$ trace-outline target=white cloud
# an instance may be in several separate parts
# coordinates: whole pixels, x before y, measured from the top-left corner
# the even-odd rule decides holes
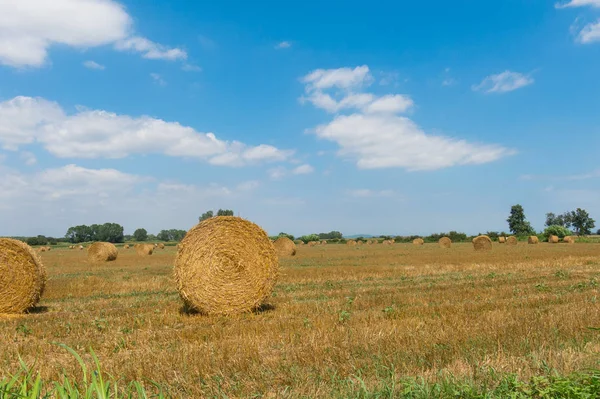
[[[364,189],[357,189],[353,190],[349,190],[348,193],[349,196],[357,198],[366,198],[387,197],[391,197],[395,194],[393,190],[382,190],[376,191],[378,190]]]
[[[361,86],[370,84],[372,81],[372,77],[369,71],[369,67],[365,65],[353,68],[321,69],[314,70],[302,78],[302,82],[306,84],[307,91],[320,90],[333,88],[346,89],[360,88]]]
[[[182,66],[182,70],[188,72],[202,72],[202,68],[199,66],[191,64],[186,63]]]
[[[131,51],[141,53],[143,58],[150,59],[159,59],[172,61],[181,59],[183,60],[187,59],[187,54],[185,51],[178,48],[170,48],[154,42],[143,37],[135,36],[136,37],[131,37],[118,41],[115,45],[115,49],[122,51]]]
[[[118,43],[120,49],[130,49],[142,53],[144,57],[156,59],[174,59],[185,58],[185,51],[178,49],[170,49],[139,36],[133,36],[132,19],[121,4],[112,0],[21,0],[15,1],[5,0],[0,2],[0,64],[16,67],[41,67],[46,63],[49,49],[56,44],[82,49]]]
[[[447,87],[452,86],[457,84],[457,81],[455,79],[451,78],[447,78],[442,81],[442,86],[443,86]]]
[[[36,164],[37,163],[37,159],[33,153],[26,151],[22,152],[21,152],[20,156],[21,158],[27,166],[31,166]]]
[[[370,80],[368,66],[353,68],[341,68],[337,70],[315,70],[302,79],[309,97],[301,97],[301,102],[310,102],[316,107],[334,113],[347,109],[354,110],[348,115],[336,115],[332,121],[321,125],[310,131],[320,138],[335,142],[339,145],[338,155],[356,160],[357,166],[362,169],[401,167],[412,171],[419,170],[433,170],[457,165],[480,164],[494,161],[514,153],[513,151],[498,145],[476,144],[453,138],[426,134],[410,119],[398,116],[414,107],[414,101],[407,95],[393,94],[378,97],[373,94],[355,91],[365,87]],[[346,89],[341,100],[335,100],[326,90],[331,88]]]
[[[166,86],[167,84],[160,74],[156,73],[150,73],[150,77],[152,78],[155,83],[161,86]]]
[[[292,46],[291,42],[287,41],[283,41],[279,43],[275,46],[275,49],[286,49],[291,47]]]
[[[103,70],[105,69],[105,66],[98,63],[94,61],[90,60],[83,62],[83,64],[88,69]]]
[[[557,8],[578,7],[587,6],[596,7],[600,7],[600,0],[572,0],[567,3],[556,3],[555,6]]]
[[[411,119],[394,115],[375,115],[353,114],[348,116],[337,116],[332,122],[317,127],[314,132],[318,137],[335,142],[340,146],[339,155],[356,159],[358,168],[365,169],[400,167],[411,171],[424,170],[433,170],[457,165],[476,164],[481,164],[495,161],[514,152],[501,146],[472,144],[465,141],[441,136],[426,135]]]
[[[292,170],[292,173],[296,175],[309,174],[314,172],[314,167],[308,164],[304,164],[297,167]]]
[[[163,154],[167,156],[200,159],[216,165],[235,166],[286,160],[294,152],[280,149],[268,145],[249,146],[237,141],[230,142],[217,139],[213,133],[203,133],[175,122],[168,122],[147,116],[135,117],[120,115],[106,111],[81,109],[73,115],[67,115],[58,104],[39,98],[18,97],[5,102],[0,102],[0,145],[9,150],[16,150],[19,146],[36,142],[40,143],[53,155],[62,158],[122,158],[136,154]]]
[[[479,85],[475,85],[471,88],[475,91],[483,91],[487,93],[503,93],[508,92],[533,84],[535,80],[530,76],[516,72],[507,71],[494,75],[487,76]]]
[[[577,40],[583,44],[587,44],[600,41],[600,19],[595,23],[591,23],[584,26],[577,36]]]
[[[260,186],[260,182],[253,180],[252,181],[248,181],[241,183],[237,185],[237,190],[242,191],[252,191],[256,189]]]
[[[267,172],[271,180],[279,180],[286,176],[288,172],[286,168],[282,167],[277,167],[275,168],[269,169]]]

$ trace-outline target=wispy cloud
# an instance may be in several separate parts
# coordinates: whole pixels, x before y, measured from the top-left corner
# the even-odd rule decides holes
[[[83,64],[86,68],[90,69],[99,70],[104,70],[105,68],[105,66],[98,63],[94,61],[90,60],[83,62]]]
[[[163,79],[161,75],[157,73],[150,73],[151,78],[153,79],[155,83],[161,86],[166,86],[167,84],[167,82]]]
[[[291,42],[287,41],[281,41],[283,42],[279,42],[275,47],[275,49],[286,49],[291,48],[292,44]]]
[[[584,26],[582,30],[579,33],[576,40],[583,44],[588,44],[600,41],[600,19],[594,23],[590,23]]]
[[[212,39],[205,35],[199,35],[198,37],[198,41],[202,47],[208,50],[217,48],[217,43]]]
[[[579,181],[600,178],[600,169],[578,174],[566,175],[535,175],[529,174],[521,175],[520,178],[522,180],[540,180],[563,181]]]
[[[507,70],[498,74],[487,76],[480,84],[472,86],[473,91],[482,91],[486,93],[504,93],[516,90],[525,87],[534,83],[534,79],[529,75],[524,74]]]
[[[353,190],[348,190],[347,193],[350,197],[359,198],[368,198],[387,197],[391,197],[395,195],[395,192],[392,190],[382,190],[360,189],[355,189]]]
[[[559,8],[580,7],[587,6],[596,7],[600,8],[600,0],[572,0],[565,3],[556,3],[554,7]]]
[[[181,69],[186,72],[202,72],[202,68],[199,66],[192,64],[185,63],[182,67]]]
[[[304,164],[297,167],[292,170],[292,174],[298,175],[309,174],[314,172],[314,167],[308,164]]]

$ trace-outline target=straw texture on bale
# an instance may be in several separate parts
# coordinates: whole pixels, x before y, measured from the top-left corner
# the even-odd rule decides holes
[[[115,245],[111,243],[103,242],[96,242],[89,246],[87,252],[88,260],[91,262],[105,262],[112,261],[116,260],[118,255],[118,251]]]
[[[528,244],[538,244],[539,242],[539,238],[536,236],[530,236],[528,239]]]
[[[517,245],[518,243],[518,241],[516,237],[514,236],[508,236],[510,237],[506,238],[506,244],[509,245]]]
[[[571,244],[574,244],[575,242],[575,238],[571,236],[566,236],[563,238],[563,242]]]
[[[559,242],[559,237],[554,235],[550,235],[548,238],[548,242],[551,243],[555,244]]]
[[[502,236],[501,235],[498,239],[498,241],[501,245],[502,244],[506,243],[506,237]]]
[[[424,240],[421,238],[416,238],[418,239],[414,239],[412,243],[415,245],[424,245]]]
[[[488,251],[492,249],[492,241],[489,237],[485,235],[481,235],[473,239],[473,245],[475,250],[478,251]]]
[[[311,247],[313,247],[317,245],[317,242],[313,241],[309,241],[311,242],[308,242],[308,246]]]
[[[440,247],[443,248],[451,248],[452,242],[450,238],[448,237],[442,237],[438,242]]]
[[[275,250],[278,256],[292,256],[296,255],[296,245],[292,240],[287,237],[281,235],[274,243]]]
[[[258,225],[238,217],[230,216],[218,216],[204,221],[190,230],[183,240],[175,261],[174,274],[180,296],[189,308],[204,314],[230,314],[246,312],[258,308],[271,294],[279,275],[279,264],[275,249],[265,232]]]
[[[46,281],[46,271],[40,259],[32,248],[20,241],[11,239],[0,238],[0,313],[23,313],[37,304],[43,292]]]
[[[137,244],[135,245],[136,253],[141,256],[145,256],[152,255],[154,250],[154,246],[151,244]]]

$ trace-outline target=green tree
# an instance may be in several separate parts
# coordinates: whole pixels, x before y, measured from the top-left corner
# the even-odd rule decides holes
[[[46,245],[48,244],[48,240],[45,236],[41,235],[36,236],[38,237],[31,237],[26,240],[26,242],[27,244],[32,246],[37,245]]]
[[[319,238],[323,240],[324,238],[325,240],[332,239],[341,239],[343,236],[341,232],[337,231],[332,231],[328,233],[321,233],[319,234]]]
[[[136,241],[146,241],[148,237],[148,234],[146,229],[142,228],[139,228],[134,231],[133,237],[135,240]]]
[[[227,210],[219,209],[217,212],[217,216],[234,216],[234,214],[233,210]]]
[[[279,233],[278,237],[283,237],[281,236],[285,237],[290,238],[288,239],[293,240],[296,238],[293,235],[282,232],[280,233]]]
[[[560,215],[556,215],[553,213],[546,213],[546,219],[545,226],[549,227],[552,226],[561,226],[566,228],[570,228],[572,224],[572,212],[567,212]]]
[[[161,230],[157,236],[155,237],[159,240],[164,241],[175,241],[177,242],[182,240],[186,234],[187,233],[185,230],[171,229],[169,230]]]
[[[570,236],[572,232],[565,227],[557,225],[551,225],[553,226],[549,226],[545,229],[543,234],[547,237],[553,235],[557,236],[562,239],[566,236]]]
[[[199,218],[199,222],[201,222],[208,219],[212,218],[214,215],[213,211],[211,210],[208,211],[202,214]]]
[[[306,243],[313,241],[319,241],[319,236],[316,234],[309,234],[311,235],[306,235],[299,237],[299,239]]]
[[[595,227],[595,220],[591,218],[588,212],[580,208],[578,208],[572,212],[572,224],[578,236],[579,235],[587,235],[591,234],[591,230]]]
[[[92,230],[89,226],[83,225],[78,226],[70,227],[65,235],[65,237],[69,242],[74,243],[88,242],[93,240],[92,235]]]
[[[529,235],[536,234],[534,230],[526,219],[523,207],[518,204],[511,207],[510,215],[507,220],[510,230],[513,234],[521,236],[525,235]]]

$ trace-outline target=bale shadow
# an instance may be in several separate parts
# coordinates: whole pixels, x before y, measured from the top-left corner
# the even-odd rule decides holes
[[[46,306],[35,306],[27,311],[27,314],[41,314],[48,313],[51,309],[50,307]]]
[[[208,314],[204,312],[201,312],[190,307],[186,304],[183,304],[179,310],[179,314],[185,316],[208,316]],[[272,304],[265,303],[247,313],[257,314],[261,314],[273,311],[277,308]]]

